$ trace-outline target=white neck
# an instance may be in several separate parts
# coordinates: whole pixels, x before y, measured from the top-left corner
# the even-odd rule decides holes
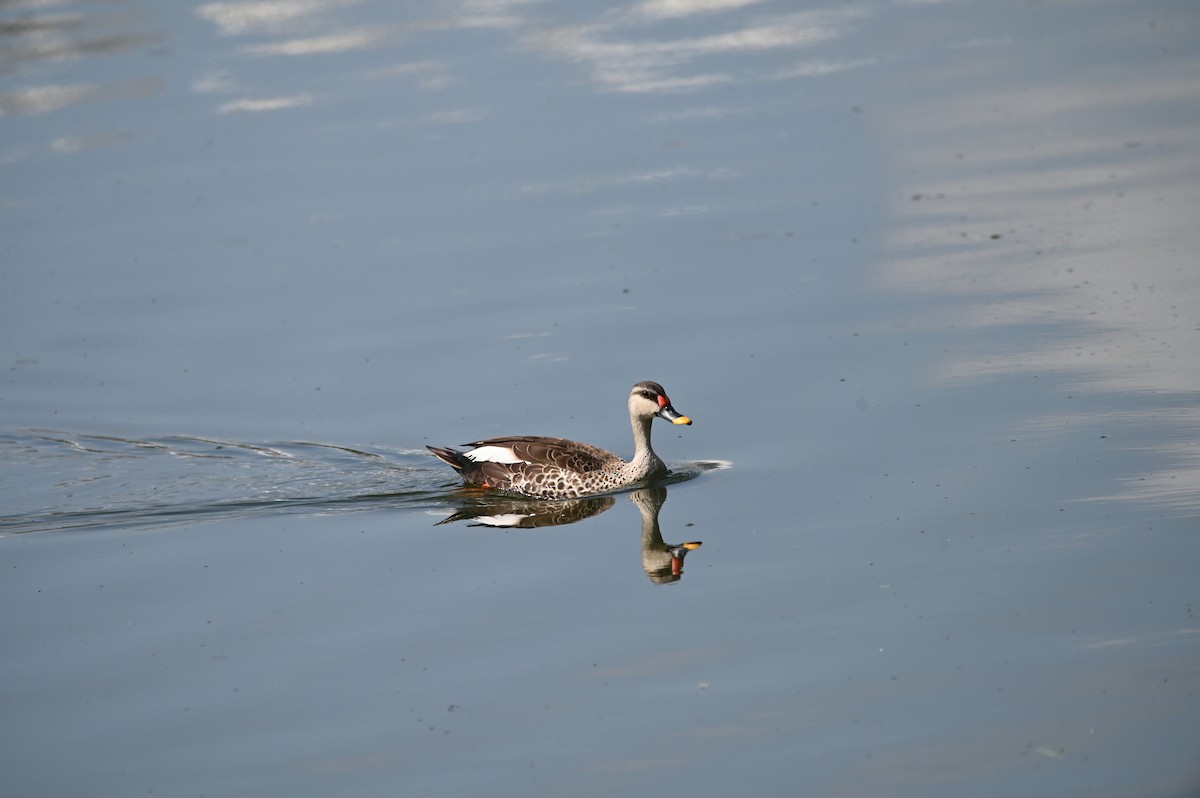
[[[665,464],[654,452],[651,446],[651,428],[653,417],[640,418],[631,415],[631,424],[635,447],[633,456],[626,467],[626,472],[634,478],[640,479],[666,471]]]

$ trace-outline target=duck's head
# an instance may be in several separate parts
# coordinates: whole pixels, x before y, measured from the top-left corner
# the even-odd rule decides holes
[[[688,425],[692,424],[691,419],[677,412],[672,406],[664,388],[658,383],[651,381],[642,381],[632,387],[628,402],[631,417],[649,419],[657,416],[675,424]]]

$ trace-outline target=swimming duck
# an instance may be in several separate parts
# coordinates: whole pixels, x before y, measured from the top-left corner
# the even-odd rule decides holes
[[[651,381],[634,384],[629,394],[628,407],[635,445],[633,458],[627,462],[605,450],[588,444],[558,438],[527,436],[502,437],[472,442],[467,451],[427,446],[433,454],[456,470],[467,484],[545,499],[573,498],[618,490],[666,473],[669,469],[650,447],[651,423],[656,416],[675,424],[690,425],[692,420],[675,411],[662,385]]]

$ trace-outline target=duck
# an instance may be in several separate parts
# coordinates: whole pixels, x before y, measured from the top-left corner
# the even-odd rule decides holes
[[[676,411],[662,385],[653,381],[642,381],[632,385],[627,403],[634,441],[634,454],[628,462],[600,447],[561,438],[530,436],[499,437],[462,444],[471,448],[464,450],[427,446],[434,456],[455,469],[467,485],[491,489],[538,499],[569,499],[618,491],[669,473],[668,468],[651,447],[651,425],[656,417],[677,425],[691,425],[693,420]]]

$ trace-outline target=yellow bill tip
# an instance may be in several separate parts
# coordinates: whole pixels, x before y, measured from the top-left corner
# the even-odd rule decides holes
[[[672,423],[680,425],[691,425],[693,422],[689,417],[685,416],[680,416],[672,420]]]

